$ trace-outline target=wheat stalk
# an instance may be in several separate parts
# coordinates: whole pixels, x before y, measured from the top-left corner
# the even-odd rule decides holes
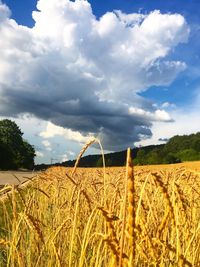
[[[72,172],[71,176],[72,178],[75,173],[78,165],[82,156],[88,148],[89,147],[94,143],[96,142],[96,139],[92,139],[90,140],[84,145],[77,158]]]
[[[129,261],[129,265],[132,266],[134,265],[134,262],[136,250],[136,236],[135,232],[136,224],[136,212],[135,193],[135,185],[133,168],[133,164],[131,156],[131,150],[130,147],[127,151],[127,156],[126,171],[126,175],[128,182],[128,220],[127,224],[128,230],[129,243],[131,251]]]

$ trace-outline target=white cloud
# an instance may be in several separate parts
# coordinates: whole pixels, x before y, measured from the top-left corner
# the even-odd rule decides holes
[[[36,151],[36,156],[39,157],[44,157],[44,153],[40,152],[41,151]]]
[[[139,116],[144,119],[148,119],[152,121],[164,121],[168,122],[173,120],[172,119],[168,113],[166,111],[158,109],[153,112],[143,110],[143,109],[131,107],[129,109],[129,113],[133,115]]]
[[[51,143],[47,140],[43,140],[42,143],[45,147],[47,149],[45,150],[52,151]]]
[[[62,161],[61,159],[62,162],[70,160],[69,159],[67,154],[63,154],[65,155],[62,155]]]
[[[0,3],[0,23],[1,23],[7,20],[7,19],[10,15],[10,11],[8,7],[4,4],[2,4],[1,0]]]
[[[75,156],[75,153],[72,151],[68,151],[68,154],[71,156]]]
[[[189,29],[183,16],[176,14],[161,14],[158,10],[147,14],[125,14],[119,11],[105,13],[98,21],[92,12],[92,8],[87,1],[51,0],[39,0],[37,5],[38,11],[33,11],[33,17],[35,24],[33,28],[18,25],[15,21],[9,18],[10,12],[5,5],[0,4],[0,33],[1,37],[0,48],[1,52],[0,63],[0,116],[15,116],[26,113],[33,114],[40,119],[52,121],[41,135],[46,138],[56,135],[64,135],[67,139],[83,142],[87,136],[91,133],[102,138],[106,148],[115,150],[130,145],[135,141],[139,140],[141,136],[151,137],[150,127],[155,120],[169,121],[170,117],[165,111],[156,109],[148,100],[138,96],[139,93],[154,85],[160,86],[169,85],[176,77],[182,71],[186,68],[186,63],[179,61],[170,61],[166,59],[170,52],[180,43],[188,42]],[[130,113],[131,108],[144,111],[141,117],[140,112]],[[59,126],[53,129],[53,125]]]
[[[173,103],[168,102],[164,102],[163,104],[162,102],[161,108],[165,109],[168,108],[176,108],[176,105]]]
[[[172,118],[170,116],[166,111],[162,110],[156,110],[155,113],[155,120],[162,121],[166,121],[167,122],[172,121]]]
[[[92,135],[84,136],[79,132],[77,131],[73,131],[69,129],[68,129],[58,126],[55,125],[50,122],[48,122],[46,129],[40,133],[40,136],[44,138],[51,138],[57,136],[62,136],[69,140],[75,141],[79,142],[84,143],[88,141],[88,139],[92,137]],[[42,142],[47,142],[45,141],[44,141]]]

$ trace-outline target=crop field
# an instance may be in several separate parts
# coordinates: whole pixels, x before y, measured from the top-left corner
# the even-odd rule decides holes
[[[1,189],[1,193],[10,189],[9,193],[0,198],[0,266],[29,267],[48,267],[52,266],[65,267],[73,267],[146,266],[200,266],[200,162],[176,165],[136,167],[132,169],[132,161],[128,151],[127,166],[123,168],[68,168],[54,167],[32,179],[25,188],[9,185]]]

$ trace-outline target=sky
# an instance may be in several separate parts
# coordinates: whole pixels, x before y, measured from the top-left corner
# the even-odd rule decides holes
[[[83,145],[89,138],[96,137],[100,139],[106,152],[123,150],[128,147],[141,146],[152,144],[160,144],[173,136],[200,132],[200,0],[173,0],[168,1],[154,0],[106,0],[77,0],[73,1],[65,0],[31,0],[27,1],[17,0],[0,0],[0,118],[8,118],[16,121],[24,133],[24,137],[36,148],[36,163],[60,162],[75,158]],[[99,153],[98,147],[93,147],[87,153]]]

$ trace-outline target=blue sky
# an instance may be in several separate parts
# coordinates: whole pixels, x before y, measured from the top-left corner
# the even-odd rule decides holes
[[[92,14],[88,5],[74,4],[77,10],[69,11],[73,6],[62,4],[67,8],[65,18],[58,24],[54,36],[54,26],[63,7],[56,7],[56,0],[49,0],[53,6],[46,4],[44,0],[40,0],[39,11],[32,19],[32,11],[36,10],[37,1],[3,0],[11,12],[11,18],[15,20],[17,25],[0,18],[3,38],[8,40],[1,49],[5,59],[0,63],[0,116],[15,119],[25,133],[26,138],[35,145],[38,153],[37,162],[49,162],[51,157],[57,158],[61,161],[75,157],[85,140],[92,135],[97,136],[102,140],[106,151],[122,150],[128,146],[159,143],[158,138],[169,138],[176,134],[188,134],[200,130],[199,116],[200,92],[200,2],[196,0],[175,0],[171,1],[145,0],[132,1],[128,0],[89,1],[92,9]],[[134,19],[134,29],[123,28],[118,36],[118,27],[122,26],[114,19],[132,21],[126,14],[137,14],[139,19]],[[9,65],[13,66],[13,61],[22,74],[15,77],[15,84],[11,83],[5,84],[5,77],[13,77],[14,68],[8,67],[8,72],[1,71]],[[87,37],[95,28],[86,29],[94,24],[102,42]],[[122,47],[126,47],[126,51],[130,51],[130,63],[126,64],[126,55],[120,52]],[[137,68],[134,51],[140,59],[149,61]],[[9,15],[4,6],[0,12],[9,19]],[[56,31],[62,27],[66,27],[66,31],[58,35]],[[145,20],[156,24],[149,25],[145,23],[145,32],[142,28]],[[68,40],[61,40],[61,36],[65,35],[68,30]],[[70,105],[70,112],[66,112],[65,103]],[[11,50],[17,57],[7,57]],[[75,59],[79,55],[87,64]],[[79,82],[76,77],[81,72],[82,77]],[[70,25],[75,25],[77,31],[71,30]],[[97,149],[92,149],[89,153],[98,153]],[[136,27],[141,29],[140,33],[136,33]],[[156,49],[162,49],[157,56]],[[77,64],[82,64],[81,69],[77,68]],[[92,81],[93,76],[97,77],[96,81]],[[112,10],[121,10],[117,14]],[[106,31],[110,31],[110,35],[106,36]],[[8,104],[12,100],[12,109]],[[113,15],[104,16],[108,12]],[[107,19],[102,21],[102,15]],[[140,45],[145,47],[140,51]],[[28,78],[23,80],[21,75]],[[24,47],[20,48],[20,41]],[[142,77],[142,70],[146,79]],[[45,15],[48,10],[50,15]],[[138,34],[137,38],[132,34]],[[166,34],[170,36],[167,40]],[[48,45],[46,39],[50,40]],[[149,48],[147,41],[149,37]],[[68,53],[73,57],[69,58]]]

